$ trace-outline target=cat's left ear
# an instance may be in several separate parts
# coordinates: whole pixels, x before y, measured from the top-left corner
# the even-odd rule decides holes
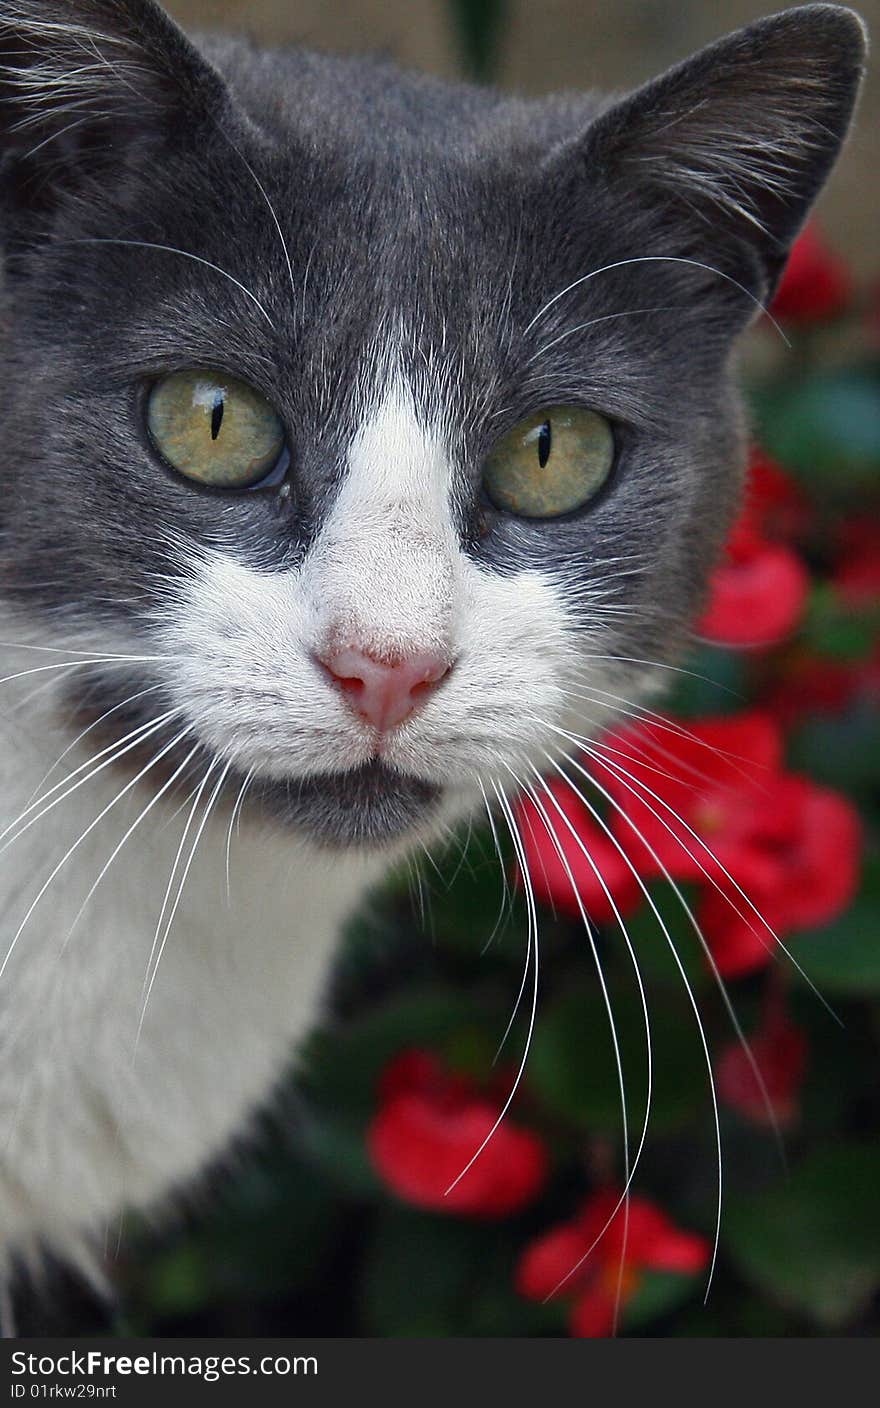
[[[8,204],[10,196],[16,205],[49,205],[59,190],[72,188],[87,174],[123,164],[129,147],[150,132],[160,137],[219,110],[228,100],[224,82],[154,0],[0,0],[0,172]]]
[[[688,231],[692,250],[696,242],[759,298],[768,300],[780,275],[793,240],[833,166],[848,131],[865,62],[867,33],[855,12],[836,5],[817,4],[791,9],[757,22],[713,44],[605,110],[580,139],[549,155],[548,174],[569,184],[575,170],[607,183],[620,199],[644,199],[676,229]]]

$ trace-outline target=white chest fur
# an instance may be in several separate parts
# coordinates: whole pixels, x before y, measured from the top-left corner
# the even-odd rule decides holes
[[[200,839],[141,1023],[145,980],[162,902],[187,815],[160,801],[132,834],[101,881],[71,935],[70,929],[98,873],[152,794],[134,787],[90,833],[47,887],[17,939],[20,924],[56,864],[128,780],[108,767],[23,831],[9,831],[0,858],[0,964],[9,955],[0,982],[0,1262],[12,1252],[27,1256],[46,1244],[68,1257],[82,1258],[90,1240],[122,1206],[145,1209],[189,1179],[248,1123],[315,1017],[339,926],[380,868],[376,862],[326,860],[278,834],[248,822],[232,837],[229,894],[226,882],[227,814],[209,822]],[[47,712],[10,699],[7,685],[0,725],[0,804],[3,830],[17,818],[70,738],[53,728]],[[64,759],[68,772],[98,748],[94,745]]]

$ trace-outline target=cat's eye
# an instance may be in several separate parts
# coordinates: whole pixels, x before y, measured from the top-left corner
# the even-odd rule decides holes
[[[286,457],[286,443],[283,425],[270,403],[249,385],[221,373],[203,370],[188,370],[168,375],[157,382],[150,391],[146,411],[147,427],[151,440],[163,459],[176,471],[195,482],[234,491],[253,488],[270,479]]]
[[[608,421],[595,411],[573,407],[559,406],[544,409],[522,421],[496,446],[485,463],[483,474],[484,487],[491,501],[499,508],[522,517],[540,519],[554,518],[581,508],[603,487],[613,467],[615,456],[614,434]]]

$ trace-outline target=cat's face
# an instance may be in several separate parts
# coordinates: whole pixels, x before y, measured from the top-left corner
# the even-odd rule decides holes
[[[211,43],[199,57],[147,0],[44,0],[15,6],[4,37],[14,67],[4,91],[11,146],[4,165],[10,274],[4,380],[2,589],[36,639],[100,653],[148,657],[75,672],[63,700],[120,737],[167,714],[148,746],[176,738],[232,797],[246,781],[271,814],[324,843],[373,845],[424,832],[496,787],[507,789],[645,690],[681,648],[737,499],[742,459],[738,408],[729,373],[732,343],[772,287],[789,243],[832,162],[849,119],[862,54],[858,23],[829,6],[788,13],[603,112],[585,98],[526,104],[400,75],[389,68]]]

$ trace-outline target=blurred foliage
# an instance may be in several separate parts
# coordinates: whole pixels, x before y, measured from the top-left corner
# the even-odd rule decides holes
[[[488,82],[494,75],[499,44],[508,15],[508,0],[450,0],[450,8],[458,36],[460,48],[466,71],[476,79]]]

